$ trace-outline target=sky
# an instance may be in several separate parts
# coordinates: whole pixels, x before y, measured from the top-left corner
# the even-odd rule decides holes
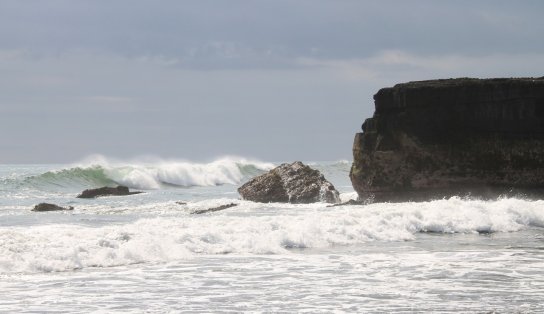
[[[458,77],[544,77],[544,0],[525,1],[345,0],[161,0],[0,0],[0,163],[68,163],[96,154],[121,159],[149,156],[197,161],[210,161],[223,156],[240,156],[267,161],[294,161],[351,160],[352,142],[364,119],[372,116],[374,109],[372,96],[381,88],[408,81]]]

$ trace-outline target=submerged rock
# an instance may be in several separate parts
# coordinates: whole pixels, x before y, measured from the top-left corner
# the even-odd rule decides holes
[[[229,204],[222,205],[215,207],[201,210],[197,210],[190,213],[193,214],[201,214],[205,213],[218,211],[226,209],[237,206],[239,205],[235,203],[231,203]]]
[[[544,78],[499,79],[457,79],[411,82],[380,90],[375,96],[375,114],[363,123],[363,132],[356,134],[353,149],[354,158],[350,176],[354,188],[361,199],[373,198],[377,201],[391,201],[422,200],[469,194],[476,197],[493,197],[521,193],[528,196],[542,198],[544,194]]]
[[[322,174],[317,170],[313,169],[299,161],[289,164],[285,163],[275,168],[264,174],[254,178],[240,187],[238,190],[243,199],[258,202],[278,202],[301,203],[310,203],[323,201],[330,203],[335,203],[339,202],[339,193],[330,182],[326,180]]]
[[[33,206],[35,207],[31,210],[34,211],[57,211],[72,210],[75,209],[71,206],[70,206],[67,208],[59,206],[54,204],[48,203],[40,203],[40,204]]]
[[[116,187],[104,187],[93,189],[89,189],[85,190],[76,197],[79,198],[93,198],[103,196],[122,196],[143,193],[139,191],[130,192],[128,187],[124,186],[118,186]]]
[[[351,199],[345,202],[340,203],[331,205],[326,206],[328,207],[336,207],[340,206],[355,205],[364,205],[368,202],[361,200],[357,200]]]

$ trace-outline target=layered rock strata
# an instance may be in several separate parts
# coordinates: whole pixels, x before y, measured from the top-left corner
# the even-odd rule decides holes
[[[354,159],[350,174],[353,186],[362,200],[387,201],[425,200],[456,195],[468,195],[487,198],[505,194],[522,194],[532,197],[540,198],[544,196],[544,77],[538,78],[494,79],[472,79],[468,78],[410,82],[379,90],[374,96],[375,112],[372,118],[366,119],[362,126],[363,132],[356,134],[353,149]]]

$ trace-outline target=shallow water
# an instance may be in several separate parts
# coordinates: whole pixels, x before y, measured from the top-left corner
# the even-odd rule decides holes
[[[179,164],[118,164],[102,161],[77,165],[0,165],[0,312],[7,312],[177,312],[355,312],[376,313],[391,312],[536,313],[544,311],[544,202],[515,199],[484,201],[454,198],[429,202],[330,207],[320,203],[307,205],[263,204],[240,201],[236,189],[239,183],[270,168],[271,164],[225,159],[213,165],[197,164],[180,168]],[[136,187],[152,178],[158,187],[145,190],[145,194],[84,200],[75,198],[78,192],[109,180],[126,183],[130,177]],[[339,189],[344,200],[354,196],[347,177],[350,165],[346,162],[314,163]],[[164,178],[206,176],[208,171],[210,177],[233,179],[220,185],[204,183],[199,186],[174,186],[163,182]],[[30,212],[32,206],[43,201],[74,206],[74,212],[48,213]],[[195,216],[190,212],[236,201],[238,206],[219,212]],[[96,183],[96,176],[87,177],[97,169],[106,174]],[[174,170],[159,177],[153,175],[158,168]],[[114,179],[106,173],[119,174],[122,167],[124,177]]]

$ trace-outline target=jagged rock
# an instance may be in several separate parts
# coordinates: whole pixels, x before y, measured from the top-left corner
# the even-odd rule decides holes
[[[233,207],[237,206],[239,205],[235,203],[232,203],[228,204],[222,205],[215,207],[201,210],[197,210],[190,213],[192,214],[201,214],[205,213],[218,211]]]
[[[72,210],[75,209],[71,206],[70,206],[67,208],[59,206],[54,204],[46,203],[40,203],[40,204],[33,206],[35,207],[31,210],[34,211],[57,211]]]
[[[375,201],[390,201],[423,200],[469,194],[473,196],[486,198],[519,193],[538,198],[544,197],[544,77],[540,78],[498,79],[457,79],[411,82],[380,90],[375,96],[375,114],[363,123],[363,133],[356,134],[353,149],[354,159],[350,174],[351,181],[361,200],[373,197]]]
[[[79,198],[93,198],[103,196],[122,196],[143,193],[139,191],[130,192],[128,187],[124,186],[118,186],[116,187],[104,187],[93,189],[89,189],[85,190],[76,197]]]
[[[319,171],[313,169],[299,161],[289,164],[286,163],[279,166],[262,175],[254,178],[240,187],[238,190],[243,199],[258,202],[278,202],[301,203],[310,203],[323,201],[331,203],[335,203],[339,202],[339,193],[329,181],[327,181]]]

